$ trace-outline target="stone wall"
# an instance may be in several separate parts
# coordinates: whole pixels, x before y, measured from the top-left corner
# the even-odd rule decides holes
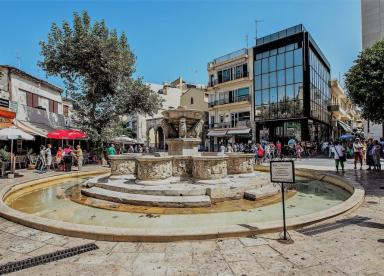
[[[110,157],[111,165],[111,175],[129,175],[131,174],[136,175],[137,171],[136,170],[136,157],[134,156],[130,157],[132,156],[116,155],[118,156],[112,156]]]
[[[228,156],[216,156],[218,157],[210,156],[212,157],[204,156],[197,157],[193,157],[193,178],[204,180],[225,178],[227,175],[227,162]]]
[[[164,179],[168,178],[172,176],[172,157],[137,157],[137,178],[140,180],[155,180]]]
[[[228,156],[229,156],[227,165],[228,167],[228,174],[253,173],[255,164],[254,154],[228,154]]]
[[[191,157],[187,157],[183,156],[184,157],[173,157],[172,164],[172,174],[173,176],[186,177],[190,177],[192,176],[193,166],[193,162]]]

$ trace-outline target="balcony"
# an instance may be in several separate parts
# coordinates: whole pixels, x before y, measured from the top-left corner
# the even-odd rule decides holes
[[[228,61],[242,56],[246,56],[248,54],[248,50],[245,48],[222,56],[217,58],[212,61],[208,63],[208,68],[213,67],[214,65]]]
[[[217,85],[229,83],[234,82],[240,80],[242,80],[249,77],[249,72],[245,72],[243,73],[242,73],[235,75],[233,79],[227,79],[223,80],[213,79],[213,80],[208,82],[208,88],[209,88],[213,87]]]
[[[240,120],[242,121],[237,121],[227,122],[219,123],[209,124],[209,127],[210,129],[215,128],[236,128],[247,127],[251,127],[251,123],[250,120]]]
[[[232,100],[228,99],[217,100],[212,102],[209,102],[208,105],[209,107],[213,107],[215,106],[228,104],[242,102],[250,102],[251,98],[250,95],[243,95],[245,96],[236,97],[233,99]]]

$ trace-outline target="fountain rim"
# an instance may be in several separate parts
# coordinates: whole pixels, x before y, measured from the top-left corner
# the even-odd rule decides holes
[[[5,202],[6,197],[12,193],[24,188],[40,184],[48,181],[59,180],[82,176],[102,174],[109,171],[104,169],[102,170],[87,172],[78,172],[65,175],[60,175],[36,180],[32,180],[13,184],[8,184],[0,188],[0,216],[11,221],[22,225],[40,230],[57,234],[89,239],[109,241],[131,241],[160,242],[184,240],[193,240],[243,236],[280,231],[283,223],[279,220],[254,223],[247,225],[247,227],[237,225],[214,227],[207,226],[203,227],[168,229],[128,228],[109,227],[92,225],[78,224],[49,219],[26,213],[19,211],[8,206]],[[324,172],[307,169],[296,169],[297,175],[325,182],[343,188],[352,194],[348,199],[341,203],[328,209],[294,218],[288,218],[287,223],[288,229],[294,229],[329,219],[355,209],[363,203],[365,194],[364,188],[360,184],[353,180],[347,179]],[[269,172],[269,167],[258,167],[260,171]]]

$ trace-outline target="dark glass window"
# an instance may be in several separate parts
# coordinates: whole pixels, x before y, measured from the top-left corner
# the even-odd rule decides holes
[[[246,96],[249,95],[249,87],[243,87],[245,88],[241,88],[237,90],[237,96],[240,97]]]
[[[273,103],[277,103],[278,98],[277,93],[277,88],[271,88],[270,91],[270,102]]]
[[[277,80],[276,76],[277,78],[276,72],[271,72],[269,75],[270,83],[270,87],[276,87],[277,85]]]
[[[285,85],[285,70],[281,70],[277,72],[278,85],[281,86],[281,85]]]
[[[295,92],[294,97],[297,99],[303,99],[303,87],[302,83],[297,83],[296,85],[295,83],[294,94]]]
[[[284,101],[285,97],[285,86],[282,86],[278,87],[278,101],[281,102],[279,101]]]
[[[278,55],[277,56],[277,70],[280,70],[285,68],[285,61],[284,54],[280,54]]]
[[[300,49],[296,49],[294,52],[294,64],[295,66],[302,65],[302,48],[298,48]]]
[[[261,82],[262,84],[261,79],[261,75],[257,75],[255,79],[255,89],[257,90],[261,89]]]
[[[287,52],[285,54],[285,64],[286,68],[292,67],[293,65],[293,52],[291,51]]]
[[[261,90],[259,90],[255,92],[255,104],[257,105],[261,105]]]
[[[269,86],[269,74],[263,74],[262,77],[262,86],[263,90],[264,88],[268,88]]]
[[[269,71],[276,71],[276,56],[272,56],[270,57],[269,58]]]
[[[293,84],[293,68],[289,68],[287,69],[286,70],[286,84]]]
[[[294,50],[295,46],[295,44],[290,44],[286,46],[286,51],[290,51]]]
[[[289,101],[294,99],[294,86],[292,85],[287,85],[286,88],[286,99]]]
[[[262,73],[266,73],[270,71],[269,70],[268,58],[264,58],[263,60],[262,58]]]
[[[265,89],[263,90],[262,91],[262,104],[269,104],[269,89]]]
[[[294,68],[294,77],[295,83],[302,82],[303,80],[303,68],[302,66],[298,66]]]

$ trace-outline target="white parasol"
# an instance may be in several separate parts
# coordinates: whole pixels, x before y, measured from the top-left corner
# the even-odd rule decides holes
[[[11,161],[12,173],[14,173],[13,158],[13,141],[16,140],[34,140],[34,136],[31,135],[21,130],[14,126],[7,128],[5,128],[0,130],[0,140],[11,140]]]

